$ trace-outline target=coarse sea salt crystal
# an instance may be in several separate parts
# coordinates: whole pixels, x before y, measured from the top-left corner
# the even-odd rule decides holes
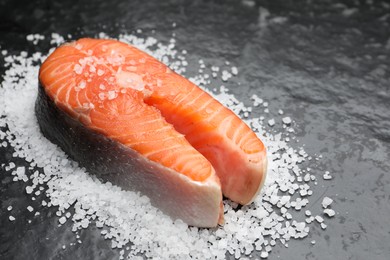
[[[323,213],[324,211],[324,215],[325,214],[329,217],[333,217],[335,215],[335,211],[332,209],[324,209]]]
[[[27,209],[30,213],[31,212],[34,210],[32,206],[28,206]]]
[[[284,117],[282,120],[283,124],[289,125],[289,123],[290,125],[292,121],[290,117]]]
[[[32,188],[34,187],[28,186],[24,189],[26,189],[26,193],[29,194],[31,194],[33,191],[34,189]]]
[[[272,127],[273,126],[275,125],[275,120],[274,119],[270,119],[269,121],[268,119],[268,125]]]
[[[9,216],[9,219],[11,222],[15,220],[15,217],[11,216]]]
[[[62,216],[59,220],[59,222],[61,225],[65,223],[66,221],[66,217]]]
[[[225,70],[223,70],[222,73],[222,78],[221,76],[222,81],[227,82],[225,81],[229,81],[227,80],[232,77],[232,74],[229,72]]]
[[[34,39],[34,35],[32,34],[28,35],[27,34],[26,39],[29,41],[33,41]]]
[[[315,219],[318,223],[322,223],[324,220],[321,216],[317,215],[316,217],[315,215]]]
[[[331,176],[329,171],[325,171],[324,176],[323,174],[323,179],[326,180],[331,180],[332,178],[332,176]]]
[[[261,258],[268,258],[269,254],[268,252],[264,251],[262,251],[260,255]]]
[[[231,71],[233,75],[237,75],[238,74],[238,70],[237,67],[233,66],[231,69]]]
[[[332,204],[333,200],[332,199],[328,197],[324,197],[322,203],[323,208],[327,208],[328,206]]]

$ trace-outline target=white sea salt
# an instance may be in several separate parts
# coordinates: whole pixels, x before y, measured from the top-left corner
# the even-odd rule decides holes
[[[324,220],[321,216],[317,215],[316,217],[315,215],[315,219],[318,223],[322,223]]]
[[[250,255],[254,250],[261,251],[260,258],[267,258],[272,251],[273,246],[280,242],[287,247],[289,239],[301,239],[309,234],[309,224],[315,219],[312,215],[303,222],[298,221],[295,215],[309,204],[309,200],[304,197],[312,194],[310,187],[316,176],[304,172],[303,162],[311,159],[302,148],[296,150],[290,147],[284,133],[272,134],[265,131],[265,127],[272,126],[263,118],[250,118],[252,107],[247,107],[224,87],[216,88],[213,94],[217,99],[236,113],[244,116],[246,121],[263,140],[267,148],[269,158],[268,175],[262,191],[252,204],[238,210],[238,205],[228,200],[224,201],[225,215],[225,225],[214,229],[201,229],[188,226],[180,221],[174,221],[152,206],[147,198],[107,183],[102,183],[80,167],[53,144],[43,138],[36,123],[33,106],[36,96],[36,76],[40,67],[35,64],[45,57],[40,54],[29,57],[26,52],[17,56],[7,56],[5,61],[9,66],[4,75],[0,95],[0,112],[10,129],[7,133],[0,131],[0,138],[5,139],[15,150],[15,157],[22,158],[41,169],[28,176],[30,184],[26,188],[26,193],[38,196],[45,185],[48,203],[43,199],[40,205],[49,207],[55,206],[60,225],[71,220],[73,232],[95,225],[101,229],[102,237],[111,240],[113,248],[126,248],[126,257],[133,260],[137,254],[146,254],[149,258],[182,259],[190,255],[194,258],[203,259],[211,258],[224,259],[227,252],[238,258]],[[188,53],[176,51],[174,38],[167,44],[160,43],[152,37],[140,38],[133,35],[124,34],[117,36],[119,40],[133,44],[157,58],[166,62],[177,72],[185,72],[185,68],[188,64],[183,55]],[[203,60],[200,64],[203,73],[190,78],[205,88],[211,83],[212,78],[218,78],[219,66],[205,67]],[[80,74],[89,66],[88,72],[102,74],[101,70],[90,68],[92,56],[82,60],[73,68],[75,73]],[[254,107],[262,106],[268,110],[268,103],[254,93],[251,97]],[[238,74],[238,69],[233,66],[230,71],[222,70],[221,81],[227,81],[234,75]],[[99,92],[99,100],[116,98],[117,91]],[[56,45],[61,44],[65,38],[53,33],[51,42]],[[109,62],[116,63],[123,62],[122,57],[112,56]],[[293,141],[292,131],[285,127],[286,133],[290,132],[289,141]],[[290,121],[282,120],[285,125],[291,123],[291,117]],[[102,32],[99,37],[109,38]],[[32,212],[33,208],[29,205],[28,210]],[[83,83],[79,89],[87,87]],[[15,180],[19,181],[17,172]],[[113,78],[106,83],[114,82]],[[18,64],[17,60],[24,61]],[[101,91],[106,90],[100,86]]]
[[[333,217],[335,215],[335,211],[332,209],[324,209],[323,213],[324,211],[324,215],[325,214],[329,217]]]
[[[59,222],[61,225],[65,223],[66,221],[66,217],[62,216],[59,220]]]
[[[333,200],[332,199],[328,197],[324,197],[322,203],[323,208],[327,208],[328,206],[332,204]]]
[[[238,76],[238,71],[237,67],[233,66],[231,69],[232,74],[236,76],[237,74]]]
[[[329,171],[325,171],[325,173],[323,175],[323,179],[326,180],[331,180],[332,178],[332,176],[331,176]]]
[[[34,210],[32,206],[28,206],[27,209],[30,213],[31,212]]]
[[[290,117],[284,117],[282,120],[283,124],[287,125],[291,124],[292,121]]]
[[[11,216],[9,216],[9,219],[11,222],[15,220],[15,217]]]
[[[274,119],[270,119],[269,121],[268,119],[268,125],[272,127],[273,126],[275,125],[275,120]]]

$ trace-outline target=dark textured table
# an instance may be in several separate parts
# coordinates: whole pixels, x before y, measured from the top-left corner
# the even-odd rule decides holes
[[[309,154],[322,154],[323,158],[317,166],[321,171],[329,170],[335,179],[314,187],[314,194],[310,200],[315,202],[325,194],[334,199],[333,208],[339,213],[327,222],[328,228],[322,231],[319,226],[312,231],[309,238],[289,242],[289,249],[277,244],[268,259],[389,259],[390,253],[390,40],[390,5],[383,1],[255,1],[90,1],[10,1],[0,1],[0,44],[3,49],[18,52],[27,48],[31,51],[39,51],[26,42],[26,35],[32,33],[50,35],[53,31],[63,35],[72,34],[75,38],[83,35],[92,36],[101,30],[113,35],[122,32],[130,32],[140,28],[146,33],[155,30],[154,38],[167,39],[174,30],[179,48],[188,50],[188,59],[194,61],[203,57],[217,61],[230,60],[239,68],[241,84],[238,88],[234,81],[227,85],[240,100],[245,100],[255,93],[270,102],[270,113],[276,115],[279,108],[283,109],[296,121],[297,136]],[[82,244],[63,250],[61,246],[75,235],[70,231],[70,223],[58,228],[54,208],[40,208],[41,215],[33,218],[31,225],[24,221],[9,222],[6,207],[12,204],[18,220],[29,213],[25,206],[32,202],[23,191],[26,185],[22,182],[12,182],[12,177],[1,170],[0,179],[0,259],[109,259],[118,257],[118,252],[111,249],[109,244],[102,239],[97,229],[91,227],[81,232]],[[12,151],[0,147],[0,164],[10,160]],[[172,30],[173,21],[178,25]],[[271,131],[279,131],[276,125]],[[316,239],[314,246],[309,242]]]

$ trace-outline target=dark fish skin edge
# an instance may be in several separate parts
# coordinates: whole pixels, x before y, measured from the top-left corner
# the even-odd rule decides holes
[[[159,171],[171,171],[171,170],[148,160],[135,151],[90,129],[84,127],[81,123],[74,119],[58,108],[45,91],[43,86],[39,82],[37,99],[35,105],[35,112],[41,131],[45,137],[53,143],[57,145],[68,154],[70,158],[76,161],[90,173],[94,173],[102,182],[109,182],[120,187],[125,190],[138,191],[149,198],[152,204],[174,219],[181,218],[187,223],[191,225],[200,226],[204,224],[197,224],[198,214],[195,208],[188,207],[188,203],[198,203],[204,198],[194,198],[182,195],[188,193],[188,187],[180,187],[180,185],[172,185],[165,179],[160,177]],[[152,181],[145,181],[145,175]],[[161,187],[171,187],[169,190]],[[210,203],[209,207],[215,207]],[[168,200],[173,197],[175,200]],[[182,218],[184,210],[184,217]]]

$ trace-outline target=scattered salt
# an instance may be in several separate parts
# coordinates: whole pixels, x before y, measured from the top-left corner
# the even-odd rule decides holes
[[[309,234],[309,225],[316,219],[305,211],[305,222],[298,222],[295,215],[309,204],[307,197],[313,193],[309,186],[316,176],[303,171],[302,163],[310,158],[302,149],[295,150],[288,145],[286,137],[281,133],[273,135],[264,130],[264,117],[250,118],[251,110],[229,93],[228,89],[222,86],[213,93],[216,98],[236,113],[244,116],[246,121],[262,139],[267,147],[269,159],[269,173],[261,193],[252,204],[240,210],[238,205],[228,200],[224,201],[226,225],[213,229],[201,229],[188,226],[180,221],[173,221],[150,204],[148,200],[133,192],[125,191],[108,183],[102,183],[88,174],[53,144],[43,138],[36,123],[33,107],[36,95],[36,78],[39,68],[36,63],[41,61],[44,55],[33,55],[29,57],[25,51],[18,56],[6,56],[7,70],[4,75],[0,95],[0,113],[9,127],[9,132],[0,133],[16,151],[15,157],[24,158],[28,162],[42,169],[29,176],[30,186],[26,186],[26,193],[38,196],[45,185],[48,202],[42,200],[41,204],[48,207],[56,206],[59,224],[64,224],[67,220],[72,221],[72,230],[76,232],[93,224],[102,229],[101,233],[104,238],[112,240],[112,248],[125,248],[129,259],[135,259],[135,255],[144,254],[151,258],[180,258],[178,252],[185,256],[202,259],[206,258],[225,259],[227,251],[236,258],[242,258],[255,250],[261,251],[260,258],[267,258],[278,241],[287,247],[289,239],[301,239]],[[175,50],[174,39],[166,46],[152,37],[138,38],[133,35],[119,35],[119,40],[130,43],[165,62],[178,73],[184,72],[188,64],[183,55],[187,53]],[[218,66],[206,67],[203,60],[199,64],[204,74],[191,77],[198,84],[205,87],[211,83],[211,78],[217,78],[220,70]],[[73,68],[75,73],[82,74],[85,68],[90,68],[86,72],[101,74],[101,70],[91,67],[91,60],[83,59]],[[222,70],[221,79],[225,82],[238,73],[238,69],[233,66],[230,71]],[[269,112],[268,104],[255,94],[251,96],[254,108],[262,105]],[[117,92],[111,90],[97,94],[100,100],[116,98]],[[53,33],[51,43],[57,45],[64,42],[64,37]],[[16,181],[25,180],[22,168],[14,173]],[[117,63],[123,62],[123,57],[111,56],[108,62]],[[291,119],[287,117],[282,119],[284,125],[291,124]],[[85,88],[87,83],[83,81],[77,87],[81,89]],[[285,132],[294,133],[293,129],[285,126]],[[270,126],[275,124],[275,118],[268,121]],[[107,87],[100,85],[100,90],[105,91]],[[110,78],[107,83],[114,82],[116,78]],[[32,213],[33,209],[30,205],[27,209]],[[100,37],[109,37],[101,32]],[[15,59],[23,60],[21,65]],[[10,216],[10,222],[16,219]]]
[[[82,66],[81,66],[78,64],[77,63],[74,67],[74,72],[77,74],[81,74],[83,70]]]
[[[28,186],[24,189],[26,189],[26,193],[29,194],[31,194],[33,191],[34,189],[32,188],[34,187]]]
[[[111,100],[115,98],[116,98],[116,92],[112,90],[108,91],[108,99]]]
[[[268,258],[269,254],[268,252],[264,251],[262,251],[260,255],[261,258]]]
[[[11,216],[9,216],[9,219],[11,222],[15,220],[15,217]]]
[[[237,67],[233,66],[231,69],[232,74],[236,76],[237,74],[238,76],[238,71]]]
[[[222,73],[222,78],[221,76],[222,81],[226,82],[228,79],[232,77],[232,74],[229,72],[225,70],[223,70]]]

